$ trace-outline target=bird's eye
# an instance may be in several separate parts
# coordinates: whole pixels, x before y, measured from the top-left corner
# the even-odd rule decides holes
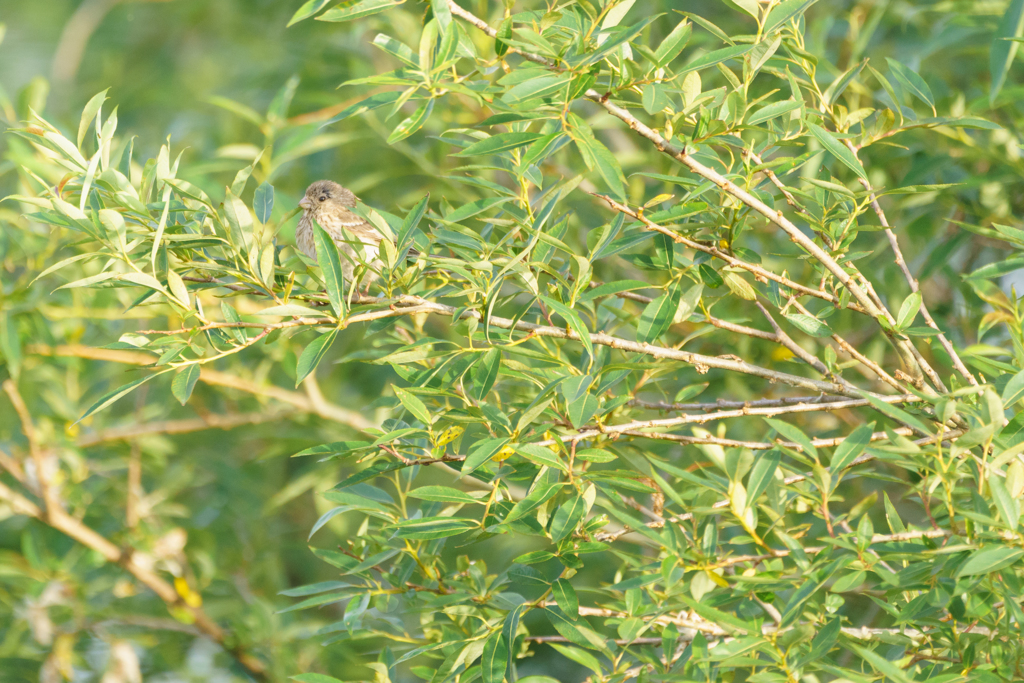
[[[326,194],[322,194],[324,195],[320,195],[319,200],[321,202],[326,201],[327,197],[328,198]]]

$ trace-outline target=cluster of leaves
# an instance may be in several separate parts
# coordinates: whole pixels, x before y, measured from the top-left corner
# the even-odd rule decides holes
[[[547,681],[530,658],[545,651],[596,680],[796,681],[808,677],[842,680],[1012,680],[1021,676],[1021,498],[1024,493],[1024,346],[1020,302],[998,280],[1024,263],[1014,255],[972,270],[961,288],[988,305],[976,339],[935,321],[885,213],[935,220],[934,198],[958,192],[963,176],[919,171],[920,184],[873,188],[888,141],[949,139],[964,155],[1007,132],[954,98],[938,99],[917,71],[890,59],[886,76],[857,54],[827,70],[808,44],[804,0],[736,4],[756,30],[732,35],[700,16],[635,18],[635,2],[577,3],[480,19],[454,2],[433,0],[421,23],[418,50],[382,32],[372,42],[403,66],[348,85],[389,86],[336,115],[335,123],[380,108],[409,113],[390,132],[391,144],[413,136],[443,108],[457,124],[438,136],[461,165],[447,179],[466,191],[389,210],[356,207],[384,236],[377,272],[380,297],[357,296],[324,232],[317,230],[318,264],[275,238],[288,214],[274,218],[274,188],[262,181],[248,203],[241,198],[258,162],[240,171],[220,202],[179,175],[169,146],[145,164],[133,163],[131,142],[115,145],[116,115],[101,116],[102,94],[87,107],[75,142],[39,118],[16,133],[67,174],[56,187],[40,178],[36,195],[13,198],[38,209],[31,220],[80,239],[80,251],[40,275],[85,270],[62,288],[131,291],[130,308],[156,306],[173,321],[166,329],[123,335],[108,350],[150,354],[150,372],[100,398],[83,415],[87,419],[150,380],[186,404],[204,370],[311,333],[293,369],[296,383],[310,380],[337,340],[359,326],[364,343],[342,360],[388,366],[396,376],[380,426],[358,425],[359,438],[317,444],[296,454],[345,464],[349,474],[323,497],[331,503],[310,536],[355,519],[342,544],[312,550],[341,576],[288,591],[296,610],[342,606],[342,616],[319,631],[326,641],[376,648],[376,680]],[[380,13],[408,31],[411,16],[394,1],[366,0],[333,8],[311,0],[294,17],[338,22]],[[986,238],[1024,247],[1013,221],[978,223],[955,221]],[[994,101],[1014,55],[999,42],[993,47]],[[5,335],[4,358],[16,374],[19,337]],[[924,266],[939,269],[960,239],[931,254]],[[1014,22],[1021,10],[1013,3],[999,30]],[[626,179],[624,158],[640,170]]]

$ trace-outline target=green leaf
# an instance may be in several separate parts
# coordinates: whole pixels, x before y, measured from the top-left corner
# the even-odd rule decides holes
[[[482,504],[482,502],[474,498],[468,494],[455,488],[443,486],[425,486],[411,490],[407,495],[412,498],[430,501],[460,504]]]
[[[425,102],[415,111],[413,115],[401,122],[392,132],[387,140],[389,145],[405,139],[419,130],[425,123],[431,114],[434,104],[434,99],[430,99]]]
[[[93,96],[86,105],[83,111],[80,121],[77,140],[77,147],[81,149],[85,139],[87,130],[99,112],[104,102],[106,101],[109,87]]]
[[[1007,408],[1010,408],[1024,396],[1024,370],[1014,375],[1006,384],[1001,397],[1003,405]]]
[[[651,83],[644,86],[642,92],[642,105],[648,114],[653,115],[673,105],[666,87],[659,83]]]
[[[446,216],[445,220],[453,223],[457,223],[495,207],[510,201],[510,198],[504,197],[488,197],[470,202],[459,207]]]
[[[735,615],[718,609],[685,595],[677,596],[701,616],[708,620],[734,632],[746,634],[756,630],[749,623],[741,619]]]
[[[418,397],[404,389],[396,386],[392,386],[396,395],[399,399],[404,407],[417,419],[428,426],[432,424],[432,420],[429,412],[426,406]]]
[[[181,371],[176,374],[172,382],[172,393],[177,400],[183,405],[187,403],[199,378],[202,370],[198,364],[190,364]]]
[[[513,106],[529,100],[553,96],[557,94],[566,92],[571,79],[569,74],[554,75],[546,73],[517,84],[504,93],[501,99],[504,103]]]
[[[607,650],[607,646],[603,637],[592,629],[587,626],[585,620],[578,618],[579,623],[575,623],[558,608],[547,607],[544,611],[552,625],[559,634],[571,642],[582,647],[589,649],[603,651]]]
[[[324,8],[332,0],[308,0],[296,11],[289,22],[286,27],[289,27],[309,17],[314,15]]]
[[[701,70],[715,65],[741,56],[753,49],[754,45],[737,45],[724,48],[707,53],[692,62],[688,63],[679,73],[680,74]]]
[[[500,630],[492,633],[487,639],[484,645],[481,657],[481,674],[483,683],[501,683],[504,679],[509,659],[509,650],[508,645]]]
[[[1008,491],[1003,481],[999,476],[992,474],[988,477],[989,488],[994,502],[998,511],[1004,527],[1012,531],[1016,531],[1020,517],[1020,504]]]
[[[766,20],[762,34],[768,35],[780,28],[795,17],[801,14],[818,0],[785,0],[773,8]]]
[[[805,314],[798,313],[796,314],[788,314],[784,317],[795,326],[805,333],[815,337],[829,337],[832,333],[828,325],[816,318]]]
[[[908,327],[912,324],[920,309],[922,302],[922,298],[919,292],[914,292],[907,296],[902,305],[898,314],[897,321],[897,329],[902,330]]]
[[[570,500],[558,507],[552,518],[550,533],[552,539],[557,543],[573,532],[586,513],[586,503],[582,496],[574,495]]]
[[[916,97],[926,104],[935,112],[934,97],[928,85],[921,77],[921,76],[907,67],[892,59],[887,56],[886,60],[893,74],[900,83],[902,85]]]
[[[993,105],[1005,82],[1006,78],[1019,46],[1017,42],[1006,38],[1020,38],[1024,32],[1024,0],[1011,0],[1004,14],[997,27],[990,49],[990,71],[991,81],[989,99],[991,105]]]
[[[467,156],[489,154],[495,154],[506,151],[517,149],[529,145],[543,136],[539,133],[525,132],[510,132],[508,133],[500,133],[472,144],[453,156]]]
[[[551,309],[567,321],[572,330],[578,335],[580,341],[586,349],[589,355],[593,357],[593,348],[589,331],[577,313],[564,304],[549,297],[541,296],[540,299]]]
[[[362,0],[353,4],[348,4],[333,8],[315,19],[319,21],[336,22],[349,21],[378,13],[403,4],[405,0]]]
[[[496,32],[495,39],[495,52],[498,57],[502,57],[507,53],[509,46],[507,42],[512,38],[513,24],[511,16],[505,18],[499,26]]]
[[[296,373],[296,388],[310,373],[314,372],[320,362],[333,343],[337,335],[337,330],[335,329],[321,335],[305,347],[297,362]]]
[[[678,56],[685,47],[690,37],[692,30],[692,24],[687,20],[683,18],[673,29],[669,34],[661,43],[655,52],[655,59],[657,67],[665,67]]]
[[[106,394],[90,407],[74,424],[77,424],[88,417],[112,404],[138,387],[156,377],[174,369],[169,367],[165,369],[127,383]]]
[[[526,497],[518,501],[507,515],[503,521],[509,523],[521,518],[537,509],[552,497],[559,492],[562,487],[569,485],[565,482],[551,481],[535,483]],[[516,451],[523,447],[519,446]]]
[[[477,442],[471,447],[460,471],[460,476],[465,476],[471,473],[487,462],[509,443],[510,439],[506,438],[488,438]]]
[[[876,397],[863,391],[858,390],[859,393],[873,405],[877,410],[893,419],[915,428],[925,434],[932,434],[934,431],[918,418],[904,410],[893,405],[880,400]]]
[[[495,384],[501,364],[501,352],[496,348],[490,348],[473,367],[472,375],[474,387],[474,397],[478,400],[484,400]]]
[[[643,343],[655,342],[669,328],[672,323],[679,305],[678,293],[674,296],[670,294],[665,294],[656,298],[647,305],[642,312],[637,327],[637,341]]]
[[[855,155],[837,138],[832,133],[813,123],[808,122],[807,125],[811,133],[828,152],[842,163],[852,170],[860,177],[866,180],[867,176],[861,164]]]
[[[438,516],[407,520],[393,524],[390,528],[395,529],[399,538],[406,538],[412,540],[433,540],[458,535],[479,527],[479,522],[472,519],[444,517]]]
[[[852,432],[836,447],[830,463],[830,470],[836,483],[839,481],[838,475],[853,463],[864,451],[869,444],[874,428],[874,422],[860,425]]]
[[[260,223],[264,225],[269,221],[273,209],[275,196],[274,187],[267,182],[262,182],[255,191],[253,203],[256,216]]]
[[[565,578],[560,578],[552,585],[552,593],[559,608],[570,618],[576,620],[579,615],[579,600],[575,590],[571,584]]]
[[[568,130],[589,169],[596,169],[614,198],[622,202],[625,197],[625,179],[618,161],[608,148],[595,137],[591,129],[582,119],[571,114],[569,118],[575,124]]]
[[[755,461],[748,479],[746,489],[748,506],[753,507],[757,499],[768,487],[781,461],[781,452],[774,448],[769,451],[755,454]]]
[[[316,249],[316,258],[323,274],[329,300],[336,317],[340,318],[345,314],[346,300],[344,293],[345,283],[337,246],[331,237],[317,221],[314,233],[314,238]]]
[[[749,117],[745,122],[748,125],[756,125],[799,109],[803,106],[801,102],[790,99],[769,104],[763,107]]]

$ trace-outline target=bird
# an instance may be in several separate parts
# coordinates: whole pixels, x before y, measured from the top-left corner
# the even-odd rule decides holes
[[[340,253],[342,274],[347,283],[352,283],[355,271],[361,264],[366,264],[370,272],[364,277],[367,288],[379,276],[382,263],[378,258],[382,235],[373,225],[351,210],[356,206],[357,197],[350,191],[332,180],[319,180],[309,185],[303,197],[299,202],[299,207],[303,210],[296,231],[296,242],[300,251],[316,261],[315,224],[319,224],[333,240]],[[352,292],[359,289],[358,282]]]

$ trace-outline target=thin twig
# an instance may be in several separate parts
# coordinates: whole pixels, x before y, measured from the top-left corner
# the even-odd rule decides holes
[[[897,236],[891,227],[880,204],[872,186],[866,178],[859,178],[860,183],[869,193],[872,206],[881,223],[895,257],[895,262],[903,274],[912,292],[919,293],[919,283],[910,271],[900,249]],[[938,326],[922,299],[920,311],[927,325],[938,332],[938,338],[943,347],[949,355],[956,370],[972,385],[977,386],[978,382],[963,363],[949,340]],[[858,151],[851,141],[847,139],[843,141],[855,156]]]

